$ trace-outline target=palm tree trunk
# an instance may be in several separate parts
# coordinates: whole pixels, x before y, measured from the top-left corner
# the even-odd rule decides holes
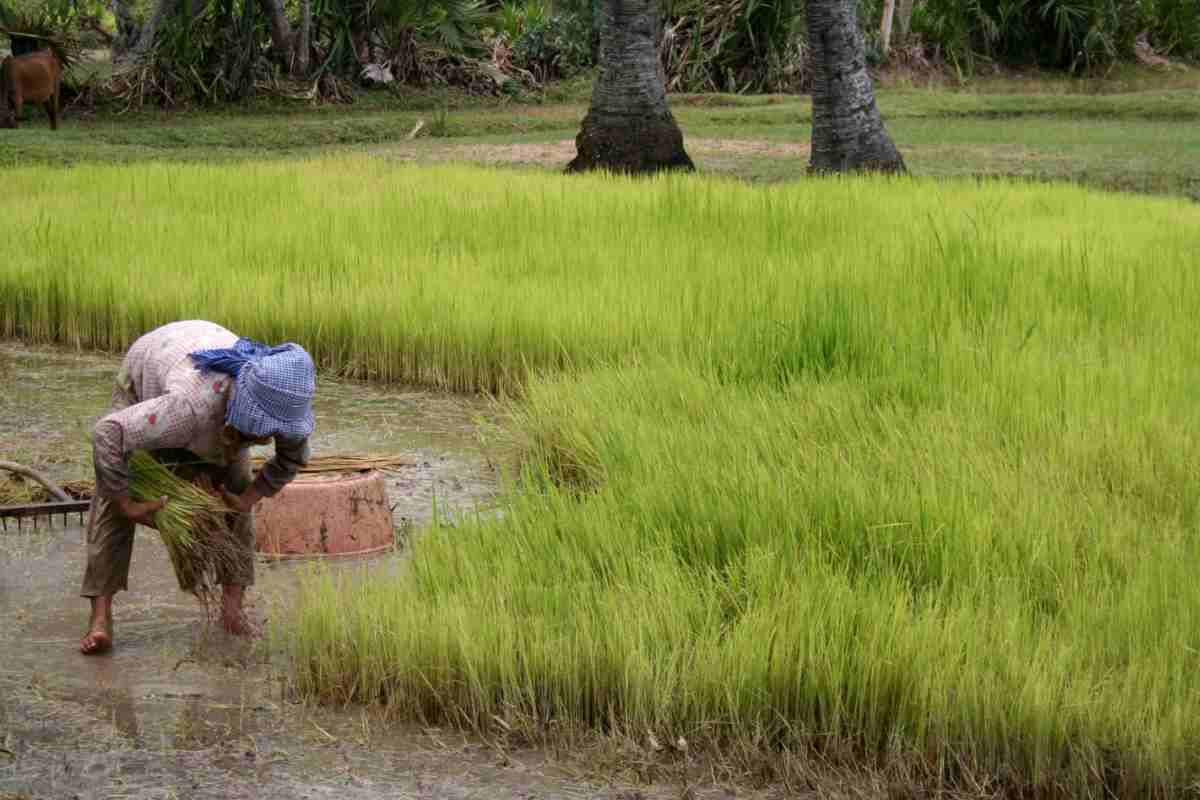
[[[113,39],[111,48],[114,56],[122,56],[132,48],[136,43],[139,32],[138,27],[128,6],[123,0],[111,0],[109,7],[113,14],[116,22],[116,34]]]
[[[156,43],[157,36],[161,27],[169,16],[178,12],[181,5],[180,0],[159,0],[153,12],[144,25],[137,41],[135,53],[140,56],[150,52]]]
[[[895,0],[884,0],[883,10],[881,23],[880,36],[882,53],[886,57],[890,50],[892,35],[894,13],[896,6]]]
[[[855,0],[810,0],[808,7],[808,37],[814,71],[812,98],[813,120],[810,171],[820,173],[858,171],[905,172],[903,160],[885,128],[875,100],[871,80],[866,68],[863,40],[857,26]]]
[[[591,104],[576,140],[577,155],[567,167],[568,172],[603,169],[630,174],[650,173],[670,169],[695,169],[684,148],[682,135],[668,107],[656,46],[659,25],[658,0],[603,0],[600,4],[600,46],[599,73],[594,85]]]
[[[311,39],[311,23],[312,19],[311,8],[311,0],[300,0],[300,9],[301,15],[294,62],[294,74],[298,77],[306,77],[309,71],[310,63]]]
[[[283,0],[261,0],[261,6],[269,24],[272,47],[275,52],[275,57],[290,70],[292,65],[292,35],[289,23],[284,9]]]
[[[900,46],[905,44],[909,33],[914,0],[898,0],[895,40],[896,45]]]

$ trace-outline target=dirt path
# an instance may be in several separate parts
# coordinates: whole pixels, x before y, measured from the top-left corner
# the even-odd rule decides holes
[[[393,145],[374,151],[379,155],[404,161],[466,161],[485,164],[522,164],[553,167],[565,165],[575,156],[575,143],[573,139],[565,139],[548,143],[481,144],[429,144],[425,141]],[[808,144],[775,142],[762,140],[689,138],[685,143],[690,155],[723,158],[754,156],[798,159],[807,158],[810,149]]]

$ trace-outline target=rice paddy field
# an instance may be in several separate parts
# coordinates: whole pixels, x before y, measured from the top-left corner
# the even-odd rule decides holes
[[[299,690],[320,700],[383,703],[402,717],[552,737],[556,731],[598,730],[676,748],[883,770],[925,787],[1044,796],[1184,796],[1200,782],[1200,538],[1198,534],[1200,343],[1200,206],[1183,199],[1115,195],[1073,186],[966,180],[812,180],[763,187],[707,176],[638,181],[449,166],[405,166],[359,156],[214,166],[171,164],[10,169],[0,201],[0,238],[12,244],[0,262],[0,335],[117,351],[154,325],[180,318],[209,317],[247,336],[303,342],[326,372],[497,394],[506,414],[500,430],[523,454],[501,515],[450,520],[416,538],[408,571],[361,580],[314,572],[299,604],[275,630]]]

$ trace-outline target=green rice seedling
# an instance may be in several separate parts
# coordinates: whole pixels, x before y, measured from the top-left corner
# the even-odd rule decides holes
[[[256,339],[301,341],[327,371],[514,395],[507,427],[523,451],[524,469],[496,518],[457,520],[414,537],[409,568],[310,581],[280,626],[299,687],[312,697],[386,702],[401,716],[481,727],[529,719],[554,729],[652,731],[658,740],[885,765],[947,783],[974,775],[1017,796],[1184,797],[1200,780],[1200,583],[1200,500],[1200,340],[1196,326],[1200,208],[1184,202],[1017,183],[854,179],[757,188],[706,178],[619,179],[383,166],[378,160],[348,159],[247,167],[78,168],[63,172],[13,169],[0,209],[0,237],[29,243],[0,264],[0,331],[32,339],[118,350],[158,323],[202,315]]]
[[[119,351],[155,325],[202,314],[247,337],[304,342],[321,368],[358,378],[412,382],[455,390],[519,392],[531,374],[583,369],[656,357],[721,372],[727,380],[785,382],[803,374],[909,372],[916,386],[928,384],[921,372],[941,361],[930,347],[974,347],[980,323],[1017,346],[1036,320],[1034,342],[1069,334],[1084,310],[1102,323],[1122,290],[1136,293],[1123,318],[1158,337],[1166,352],[1192,338],[1159,311],[1164,298],[1188,295],[1199,206],[1182,201],[1111,195],[1064,185],[870,179],[755,187],[715,179],[667,177],[637,183],[591,175],[567,182],[555,176],[452,166],[419,169],[360,157],[235,166],[168,165],[5,170],[7,192],[0,196],[0,236],[25,244],[0,262],[0,335]],[[137,215],[144,225],[129,232],[125,214]],[[1155,274],[1155,280],[1124,284],[1139,274]],[[211,246],[190,247],[199,236]]]
[[[166,505],[156,513],[155,524],[167,550],[181,590],[191,593],[206,603],[214,594],[218,575],[223,568],[235,566],[239,550],[231,535],[233,512],[220,500],[192,483],[178,476],[148,453],[139,450],[130,456],[130,495],[141,503],[166,497]]]
[[[643,731],[735,752],[788,752],[851,765],[861,757],[938,782],[932,764],[952,762],[1021,796],[1136,797],[1179,797],[1200,773],[1199,587],[1188,576],[1200,559],[1196,529],[1197,437],[1165,424],[1191,401],[1166,414],[1143,396],[1041,398],[1021,415],[996,415],[988,406],[1029,401],[1007,397],[1032,376],[1008,374],[918,406],[879,398],[860,381],[803,382],[781,391],[719,382],[684,368],[658,364],[534,382],[514,412],[513,427],[527,443],[526,474],[500,519],[470,519],[414,537],[411,568],[400,574],[324,576],[310,582],[284,627],[301,689],[331,700],[385,701],[402,716],[489,726],[493,715],[509,721],[552,719],[567,728]]]

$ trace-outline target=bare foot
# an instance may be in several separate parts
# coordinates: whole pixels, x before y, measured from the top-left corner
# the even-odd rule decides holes
[[[91,611],[88,632],[81,641],[80,649],[84,655],[93,655],[105,652],[111,648],[113,639],[112,596],[103,596],[91,598]]]
[[[244,610],[244,586],[225,584],[223,588],[221,623],[223,628],[232,635],[254,638],[258,637],[260,633],[256,625],[249,619]]]
[[[112,626],[111,619],[107,620],[101,620],[97,625],[94,621],[89,631],[81,641],[81,652],[86,655],[95,655],[108,651],[112,645]]]
[[[233,635],[254,638],[260,637],[260,630],[242,611],[236,612],[223,612],[221,616],[221,624],[224,630]]]

